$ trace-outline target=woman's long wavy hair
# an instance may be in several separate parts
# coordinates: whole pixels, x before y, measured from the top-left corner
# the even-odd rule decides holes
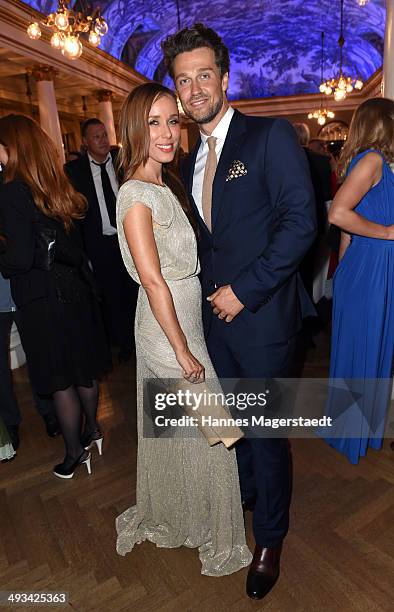
[[[373,98],[365,101],[357,108],[354,114],[350,125],[348,137],[342,151],[339,164],[339,168],[342,175],[344,175],[348,166],[353,158],[358,154],[368,149],[375,149],[380,151],[383,155],[388,163],[392,162],[394,158],[394,101],[386,98]]]
[[[66,176],[54,143],[37,122],[27,116],[19,114],[11,114],[0,118],[0,142],[7,149],[8,159],[4,172],[4,183],[16,180],[22,181],[29,186],[36,206],[46,216],[57,219],[62,223],[66,231],[70,230],[73,219],[80,219],[84,217],[86,211],[87,203],[84,196],[76,192]]]
[[[150,82],[141,85],[132,90],[124,102],[121,110],[119,123],[121,147],[118,157],[118,168],[123,177],[123,182],[132,179],[137,169],[147,163],[149,156],[150,139],[149,124],[149,114],[152,106],[161,96],[168,96],[176,102],[176,96],[170,89],[158,83]],[[176,155],[173,162],[169,164],[163,164],[163,181],[172,191],[178,199],[196,234],[198,235],[198,228],[187,195],[180,178],[178,164],[178,156]]]

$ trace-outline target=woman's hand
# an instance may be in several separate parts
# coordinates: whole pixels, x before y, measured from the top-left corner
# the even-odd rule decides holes
[[[175,355],[178,362],[182,369],[182,374],[185,379],[192,383],[199,383],[204,382],[205,378],[205,369],[193,355],[187,347],[181,350],[176,352]]]
[[[387,239],[390,240],[394,240],[394,225],[389,225],[391,226],[387,226]]]

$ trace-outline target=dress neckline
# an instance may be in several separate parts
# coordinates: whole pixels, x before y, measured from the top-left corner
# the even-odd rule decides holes
[[[129,179],[133,181],[134,181],[148,185],[151,185],[162,188],[167,188],[169,187],[165,184],[159,185],[161,184],[151,182],[138,179]]]

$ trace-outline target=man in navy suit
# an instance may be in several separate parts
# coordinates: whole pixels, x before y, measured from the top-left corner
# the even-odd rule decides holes
[[[199,252],[202,270],[203,316],[208,350],[219,377],[250,379],[291,376],[296,336],[301,326],[302,317],[312,313],[313,309],[297,271],[298,266],[315,238],[316,228],[314,198],[307,162],[291,125],[286,120],[245,116],[230,107],[226,96],[229,74],[229,54],[220,36],[200,23],[167,38],[163,45],[166,65],[173,80],[186,115],[195,121],[200,129],[200,137],[184,171],[185,183],[200,226]],[[254,558],[247,577],[247,592],[250,597],[260,599],[268,593],[278,579],[282,543],[288,529],[291,482],[289,446],[287,439],[252,439],[243,439],[237,446],[237,452],[243,508],[253,510],[253,525],[256,544]]]
[[[128,274],[124,266],[119,248],[116,225],[116,197],[118,190],[118,179],[115,168],[117,151],[111,149],[105,126],[98,118],[90,118],[83,123],[81,133],[86,152],[82,157],[66,164],[65,170],[76,190],[83,194],[88,202],[87,214],[81,224],[85,249],[91,263],[101,294],[104,319],[109,340],[119,349],[119,362],[128,361],[132,355],[134,316],[138,287]]]

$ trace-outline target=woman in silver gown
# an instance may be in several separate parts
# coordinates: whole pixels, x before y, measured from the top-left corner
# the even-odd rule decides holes
[[[191,436],[186,428],[179,428],[171,438],[151,438],[143,436],[143,379],[182,379],[196,390],[204,388],[204,379],[218,382],[205,345],[201,315],[201,296],[196,238],[183,189],[178,179],[169,174],[166,164],[173,161],[180,139],[180,126],[175,96],[170,90],[156,83],[148,83],[134,89],[125,101],[121,115],[121,164],[125,177],[117,198],[117,218],[120,247],[125,265],[132,278],[140,284],[136,316],[138,445],[136,505],[128,509],[117,518],[117,552],[124,556],[134,545],[147,539],[160,547],[198,547],[203,574],[214,576],[230,574],[248,565],[252,558],[246,543],[235,452],[221,443],[211,446],[199,430]]]

